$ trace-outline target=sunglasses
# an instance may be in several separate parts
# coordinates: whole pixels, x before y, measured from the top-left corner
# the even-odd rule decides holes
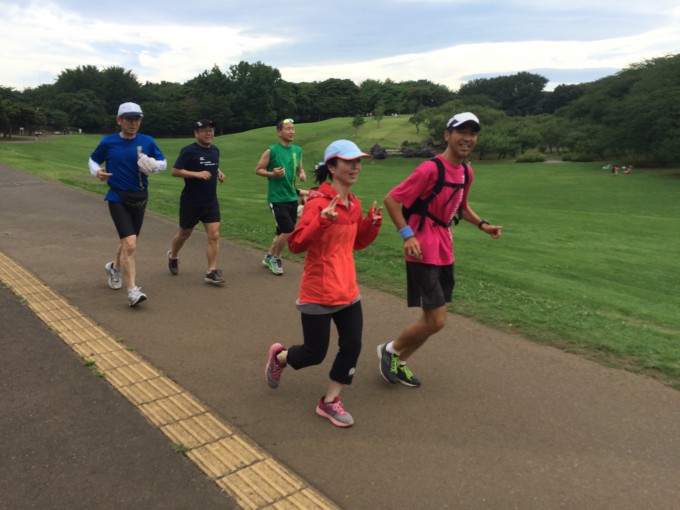
[[[291,118],[287,118],[282,121],[282,124],[293,123],[294,123],[294,120]]]

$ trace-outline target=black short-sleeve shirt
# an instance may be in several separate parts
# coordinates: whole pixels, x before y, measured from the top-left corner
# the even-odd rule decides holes
[[[207,148],[200,145],[195,142],[182,149],[173,167],[193,172],[208,171],[211,173],[211,179],[207,180],[192,178],[185,178],[185,185],[181,194],[180,203],[186,205],[197,207],[208,207],[218,204],[216,190],[220,153],[219,148],[213,145]]]

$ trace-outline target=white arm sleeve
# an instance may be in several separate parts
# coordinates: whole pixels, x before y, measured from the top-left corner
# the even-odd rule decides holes
[[[92,176],[97,176],[97,173],[101,167],[100,165],[90,158],[89,159],[88,164],[90,172]]]

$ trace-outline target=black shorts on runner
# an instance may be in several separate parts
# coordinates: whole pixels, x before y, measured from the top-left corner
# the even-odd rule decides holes
[[[180,205],[179,224],[180,228],[185,229],[192,229],[197,225],[199,221],[203,223],[217,223],[221,221],[220,209],[219,204],[214,204],[216,205],[205,207],[200,207],[185,205]]]
[[[297,219],[297,201],[291,201],[293,202],[270,203],[269,205],[276,222],[276,235],[285,234],[290,234],[294,230]]]
[[[145,211],[145,207],[137,208],[126,206],[124,203],[111,201],[107,201],[110,214],[118,233],[120,239],[134,235],[139,236],[143,222]]]
[[[434,308],[438,308],[452,301],[453,290],[455,285],[454,268],[454,264],[447,266],[440,266],[406,261],[407,285],[407,303],[409,307]]]

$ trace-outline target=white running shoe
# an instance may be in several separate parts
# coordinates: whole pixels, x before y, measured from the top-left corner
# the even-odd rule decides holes
[[[146,300],[147,300],[147,295],[141,292],[141,287],[136,286],[128,291],[128,301],[130,307],[134,307],[138,304]]]
[[[105,270],[108,276],[108,284],[111,289],[117,290],[122,287],[121,275],[120,270],[113,267],[113,261],[105,264]]]

